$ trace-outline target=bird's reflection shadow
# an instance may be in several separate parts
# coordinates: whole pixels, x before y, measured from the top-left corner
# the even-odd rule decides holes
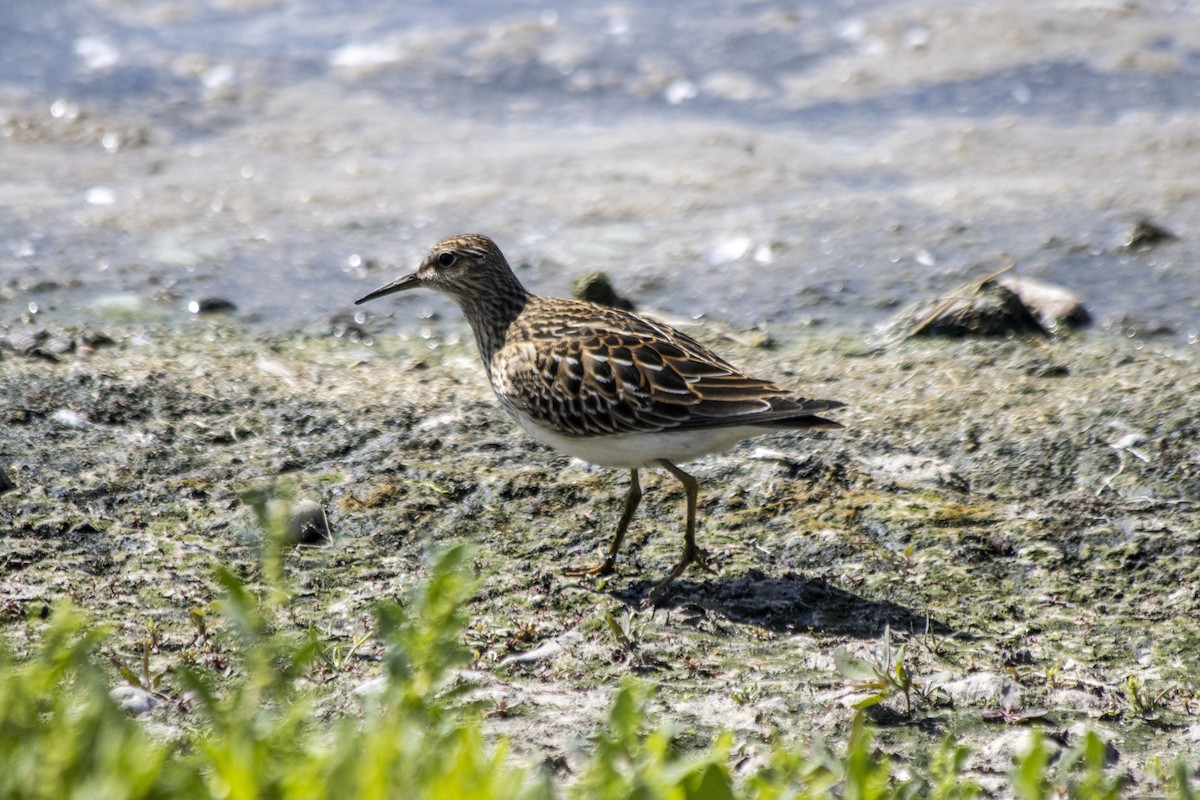
[[[888,625],[895,631],[930,632],[941,636],[953,632],[949,626],[918,611],[887,601],[871,600],[835,586],[820,578],[811,578],[792,572],[771,576],[757,569],[751,569],[741,575],[697,582],[681,580],[674,583],[656,605],[682,615],[683,622],[697,615],[715,615],[731,622],[752,625],[780,633],[812,631],[864,639],[877,639]],[[641,582],[621,587],[612,592],[613,597],[634,608],[641,607],[652,583]]]

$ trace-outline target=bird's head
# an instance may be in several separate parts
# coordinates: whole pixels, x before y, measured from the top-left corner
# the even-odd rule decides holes
[[[436,244],[426,255],[416,270],[373,291],[355,301],[357,305],[389,294],[419,287],[434,289],[458,301],[460,305],[487,294],[510,291],[515,287],[522,291],[503,254],[491,239],[479,234],[463,234],[446,238]]]

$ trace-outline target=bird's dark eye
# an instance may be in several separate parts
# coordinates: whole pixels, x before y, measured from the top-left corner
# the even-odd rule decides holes
[[[455,254],[447,251],[439,254],[438,259],[439,265],[443,267],[450,267],[456,262],[457,258]]]

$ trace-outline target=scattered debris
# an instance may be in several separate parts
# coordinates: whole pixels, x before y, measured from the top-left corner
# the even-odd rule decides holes
[[[59,362],[62,356],[73,352],[76,346],[74,339],[44,330],[32,331],[22,330],[13,333],[0,341],[4,346],[21,355],[30,358],[38,358],[55,363]]]
[[[255,361],[255,365],[258,369],[267,374],[280,379],[289,386],[296,386],[295,374],[290,368],[279,362],[261,357]]]
[[[867,458],[863,463],[869,474],[883,485],[905,488],[921,487],[952,490],[958,492],[969,492],[969,481],[948,464],[940,460],[928,457],[901,453],[890,453]]]
[[[5,337],[0,337],[0,348],[8,349],[24,357],[40,359],[54,363],[60,362],[63,356],[73,353],[89,356],[97,347],[113,345],[115,340],[103,333],[87,330],[74,334],[57,333],[46,330],[18,330]]]

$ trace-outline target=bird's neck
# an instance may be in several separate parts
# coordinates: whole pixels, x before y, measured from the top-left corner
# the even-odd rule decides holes
[[[513,276],[512,282],[496,286],[488,292],[473,294],[470,298],[459,298],[459,303],[473,331],[480,354],[486,368],[490,374],[492,355],[504,345],[508,330],[528,302],[530,295]]]

